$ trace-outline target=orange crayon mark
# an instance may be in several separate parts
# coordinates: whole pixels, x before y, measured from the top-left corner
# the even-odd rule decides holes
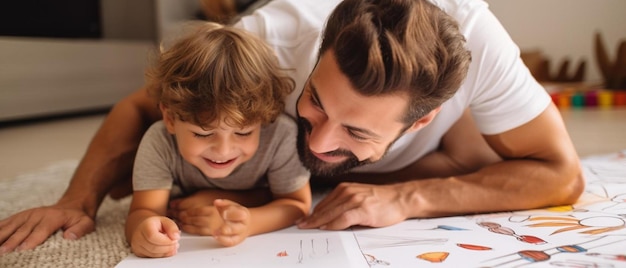
[[[574,210],[573,206],[571,205],[563,205],[565,206],[560,206],[548,207],[547,209],[548,211],[557,212],[569,212]]]
[[[421,259],[434,263],[440,263],[444,261],[448,257],[449,253],[447,252],[428,252],[419,255],[415,257]]]

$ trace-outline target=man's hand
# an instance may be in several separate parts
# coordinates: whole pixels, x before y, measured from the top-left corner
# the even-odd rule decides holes
[[[257,188],[257,189],[233,191],[232,190],[210,189],[206,189],[200,190],[188,196],[175,199],[169,202],[169,212],[174,213],[180,212],[194,207],[203,206],[212,206],[214,201],[217,199],[225,199],[234,201],[246,207],[256,207],[264,205],[272,201],[274,196],[268,188]]]
[[[211,191],[206,190],[204,191],[199,191],[187,197],[183,198],[175,199],[169,202],[169,207],[167,213],[168,217],[175,219],[179,224],[181,229],[186,232],[191,234],[208,236],[213,234],[214,231],[217,226],[221,226],[223,222],[217,210],[213,205],[213,202],[215,198]]]
[[[64,230],[63,238],[72,240],[77,239],[95,230],[95,221],[90,217],[81,209],[72,208],[57,204],[52,206],[41,207],[25,210],[0,221],[0,255],[14,250],[18,251],[32,249],[41,244],[50,236],[58,230]]]
[[[145,219],[138,225],[132,236],[131,247],[134,254],[139,257],[167,257],[175,255],[179,247],[180,231],[174,221],[166,217],[158,216],[154,216]]]
[[[318,228],[326,230],[341,230],[356,225],[375,227],[379,227],[388,226],[402,221],[406,219],[406,207],[401,196],[401,191],[397,188],[401,185],[374,185],[355,183],[341,183],[316,206],[312,214],[306,218],[298,221],[297,226],[303,229]]]
[[[178,214],[186,210],[197,207],[212,206],[213,202],[216,198],[212,191],[208,190],[201,190],[189,196],[181,198],[174,199],[169,202],[168,215],[173,217],[178,218]]]
[[[223,224],[223,221],[216,207],[212,205],[205,205],[203,206],[197,206],[174,212],[169,212],[168,215],[176,220],[183,231],[191,234],[209,236],[213,234],[217,228]]]

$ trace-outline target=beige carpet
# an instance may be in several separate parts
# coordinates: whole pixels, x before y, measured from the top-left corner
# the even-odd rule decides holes
[[[105,199],[97,215],[96,231],[85,236],[75,241],[63,240],[62,233],[58,232],[44,243],[33,250],[9,253],[0,257],[0,268],[57,267],[69,268],[74,267],[113,267],[129,254],[130,250],[125,241],[124,232],[124,224],[130,201],[130,197],[119,201]],[[53,204],[62,194],[66,187],[77,164],[76,160],[70,160],[57,163],[41,170],[11,178],[0,178],[0,219],[3,219],[17,212],[34,207]]]

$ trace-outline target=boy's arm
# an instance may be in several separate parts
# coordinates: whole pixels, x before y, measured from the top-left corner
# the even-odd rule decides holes
[[[274,196],[274,200],[267,204],[259,207],[250,208],[251,218],[251,222],[250,235],[253,235],[265,233],[288,227],[295,224],[296,220],[308,215],[310,210],[312,201],[310,185],[308,183],[295,192],[288,194]]]
[[[126,222],[125,230],[126,238],[131,247],[132,251],[136,256],[143,257],[166,257],[175,255],[179,246],[180,230],[174,221],[164,216],[166,209],[169,196],[169,189],[160,189],[158,190],[135,191],[133,195],[133,199]]]
[[[11,251],[18,247],[22,250],[31,249],[42,243],[52,234],[61,229],[65,231],[63,237],[67,239],[77,239],[94,230],[94,221],[96,213],[104,197],[116,185],[127,185],[126,194],[132,193],[130,183],[133,161],[140,139],[147,128],[161,117],[154,100],[148,96],[144,88],[119,101],[112,109],[91,142],[83,158],[76,170],[66,191],[55,205],[30,209],[18,213],[0,221],[0,254]]]
[[[308,184],[293,193],[282,195],[276,195],[275,200],[263,206],[249,209],[229,200],[222,199],[216,200],[214,205],[224,223],[219,226],[211,233],[218,242],[224,246],[233,246],[238,244],[250,236],[278,230],[295,224],[296,220],[308,214],[311,201],[310,188]]]
[[[170,191],[166,189],[160,189],[158,190],[154,190],[136,191],[133,193],[133,197],[125,225],[125,233],[127,242],[131,243],[132,235],[136,230],[138,225],[144,220],[149,217],[156,216],[164,216],[166,211]]]
[[[281,195],[274,195],[273,200],[258,207],[248,208],[237,202],[240,191],[237,191],[232,200],[224,199],[212,199],[213,205],[206,204],[200,207],[193,207],[180,211],[177,218],[181,224],[181,228],[186,232],[199,235],[213,235],[223,246],[232,246],[239,243],[249,236],[275,231],[293,225],[299,219],[308,214],[311,204],[311,191],[308,183],[293,193]],[[219,217],[219,222],[215,221],[215,216]]]
[[[202,189],[188,196],[175,199],[169,202],[169,207],[168,216],[178,219],[180,213],[196,207],[207,206],[213,206],[213,202],[217,199],[225,199],[233,201],[246,207],[256,207],[264,205],[273,200],[272,192],[265,188],[257,188],[259,189],[241,190],[233,191],[235,190],[211,189]]]

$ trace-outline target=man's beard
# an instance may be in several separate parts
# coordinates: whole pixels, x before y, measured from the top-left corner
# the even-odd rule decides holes
[[[331,156],[345,156],[349,158],[339,163],[328,163],[320,159],[313,155],[308,146],[307,135],[310,135],[312,128],[310,122],[302,117],[298,117],[297,121],[298,125],[297,145],[298,153],[300,160],[307,169],[315,176],[332,176],[344,173],[356,167],[370,163],[371,161],[367,159],[360,162],[357,157],[350,151],[343,149],[339,149],[332,151],[323,153],[324,155]]]

